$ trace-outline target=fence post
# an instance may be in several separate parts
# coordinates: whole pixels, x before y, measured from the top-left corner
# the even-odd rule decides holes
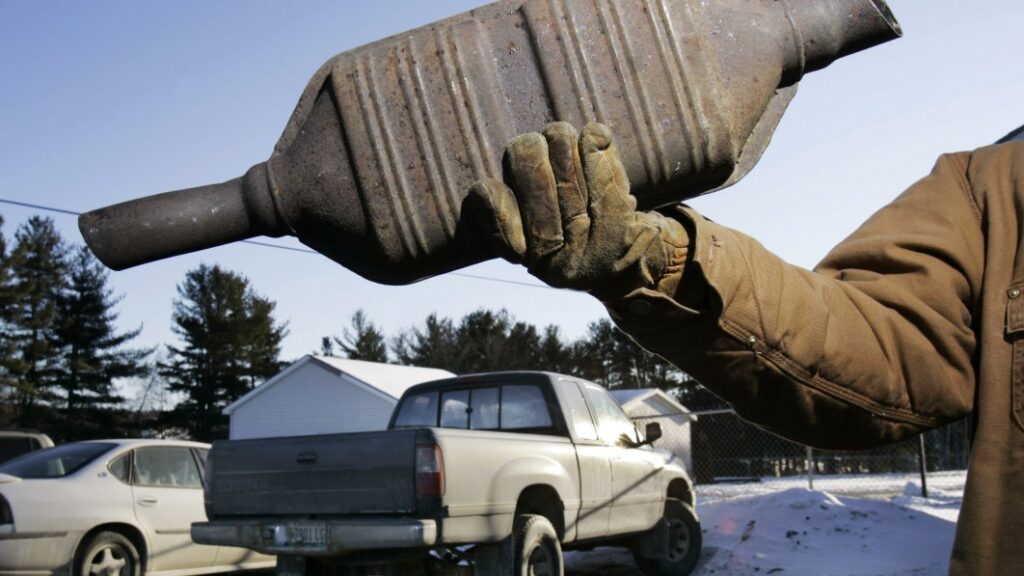
[[[928,498],[928,492],[926,474],[926,460],[925,441],[924,434],[919,434],[919,466],[920,472],[922,497]]]
[[[808,474],[808,482],[810,490],[814,490],[814,459],[813,450],[810,446],[806,446],[806,463]]]

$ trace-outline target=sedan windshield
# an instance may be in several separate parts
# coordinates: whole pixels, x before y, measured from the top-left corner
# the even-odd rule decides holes
[[[113,449],[117,444],[108,443],[90,442],[69,444],[32,452],[0,465],[0,473],[7,474],[25,479],[40,479],[65,477],[79,470],[93,461],[101,455]]]

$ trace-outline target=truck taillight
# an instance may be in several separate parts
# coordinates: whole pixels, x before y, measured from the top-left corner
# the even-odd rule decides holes
[[[13,518],[11,510],[9,505],[6,499],[0,494],[0,525],[6,525],[13,524]]]
[[[416,476],[416,492],[418,496],[438,497],[443,495],[445,490],[444,465],[442,453],[439,446],[433,445],[417,445],[415,462]]]

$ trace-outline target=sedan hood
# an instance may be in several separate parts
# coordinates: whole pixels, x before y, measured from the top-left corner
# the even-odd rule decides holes
[[[0,485],[21,482],[21,478],[14,476],[8,474],[0,473]]]

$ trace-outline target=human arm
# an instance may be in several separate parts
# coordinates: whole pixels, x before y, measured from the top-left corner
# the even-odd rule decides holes
[[[662,249],[650,258],[640,255],[630,266],[617,265],[591,274],[599,296],[621,328],[643,346],[678,365],[737,408],[742,416],[792,439],[820,447],[857,448],[883,444],[964,416],[973,408],[975,339],[973,325],[984,264],[981,218],[964,175],[966,156],[943,157],[932,173],[870,219],[856,233],[838,246],[814,272],[787,264],[748,236],[706,220],[686,207],[655,217],[674,221],[657,229]],[[530,257],[525,249],[505,253],[523,262],[541,279],[557,278],[559,258],[549,258],[546,254]],[[524,190],[529,184],[513,181],[514,197],[532,203],[544,201]],[[500,245],[516,235],[512,226],[491,235]],[[535,231],[526,226],[520,247],[530,243]],[[621,246],[604,252],[631,254]],[[570,287],[588,289],[586,281]]]

